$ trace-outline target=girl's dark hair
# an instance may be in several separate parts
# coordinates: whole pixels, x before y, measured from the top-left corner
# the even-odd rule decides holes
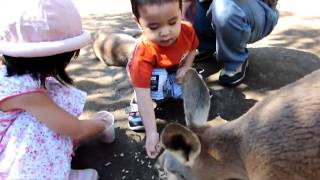
[[[174,2],[178,1],[179,3],[179,7],[181,11],[182,9],[182,0],[129,0],[131,1],[132,12],[137,19],[138,21],[140,17],[139,11],[139,7],[143,6],[144,5],[153,5],[155,4],[160,5],[164,3],[173,2]]]
[[[56,55],[44,57],[26,58],[18,57],[14,57],[3,55],[3,63],[7,68],[7,77],[18,75],[17,76],[28,74],[32,75],[32,79],[39,80],[42,87],[45,87],[45,79],[50,76],[55,78],[64,85],[71,85],[73,82],[72,78],[66,73],[65,69],[72,59],[78,57],[80,50],[76,50],[74,51],[68,52]]]

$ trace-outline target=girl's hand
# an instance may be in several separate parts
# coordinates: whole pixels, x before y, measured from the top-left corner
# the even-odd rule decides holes
[[[149,157],[153,159],[154,158],[158,156],[156,155],[158,155],[160,151],[159,139],[159,135],[156,131],[155,133],[153,133],[149,135],[147,135],[146,140],[146,150]]]
[[[99,138],[102,142],[107,143],[111,143],[113,142],[115,138],[114,127],[114,117],[110,112],[106,111],[98,111],[93,117],[93,119],[103,121],[101,122],[105,123],[105,127],[104,131],[100,134]]]
[[[180,83],[181,85],[182,81],[182,80],[185,74],[189,68],[190,67],[182,66],[177,70],[176,77],[177,83]]]
[[[104,122],[105,124],[109,124],[107,123],[113,118],[111,113],[110,113],[106,111],[100,111],[98,112],[93,115],[93,119],[96,120],[100,120]]]

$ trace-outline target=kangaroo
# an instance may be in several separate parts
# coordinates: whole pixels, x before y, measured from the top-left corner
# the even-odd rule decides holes
[[[134,50],[134,47],[136,43],[136,39],[132,36],[129,34],[136,35],[137,35],[142,32],[138,31],[132,32],[122,32],[107,30],[103,30],[97,32],[94,38],[93,47],[94,54],[95,54],[98,59],[106,64],[106,65],[111,66],[126,66],[132,50]]]
[[[297,81],[271,93],[242,116],[235,120],[218,124],[210,127],[207,121],[210,103],[208,89],[203,81],[194,70],[188,70],[183,81],[183,93],[185,116],[187,127],[174,123],[169,124],[162,132],[160,138],[161,144],[164,150],[158,159],[158,164],[166,170],[168,179],[187,180],[320,180],[320,70],[314,72]]]

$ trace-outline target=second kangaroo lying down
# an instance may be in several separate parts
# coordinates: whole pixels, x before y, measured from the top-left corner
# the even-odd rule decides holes
[[[134,48],[136,41],[136,39],[132,36],[128,34],[116,32],[109,30],[104,30],[106,31],[100,30],[102,31],[97,32],[94,39],[93,48],[94,53],[98,59],[105,63],[106,65],[111,66],[124,66],[128,63],[128,59],[130,56],[131,52]],[[133,34],[139,34],[138,30],[135,32],[130,32]]]
[[[320,180],[320,174],[320,70],[308,75],[303,78],[272,93],[263,100],[259,102],[245,114],[236,120],[211,127],[206,125],[209,108],[209,97],[208,90],[195,71],[191,70],[186,73],[183,86],[184,106],[188,128],[177,124],[170,124],[163,131],[161,135],[161,141],[165,150],[159,159],[159,163],[168,173],[169,179],[200,180],[312,180]]]

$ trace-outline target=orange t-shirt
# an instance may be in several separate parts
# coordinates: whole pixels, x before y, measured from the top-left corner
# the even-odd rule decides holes
[[[198,39],[191,23],[186,22],[182,21],[181,28],[181,32],[175,43],[171,45],[166,47],[160,46],[152,42],[147,40],[145,36],[142,35],[133,53],[128,66],[131,82],[134,87],[146,88],[150,88],[151,75],[153,68],[163,68],[168,69],[177,66],[186,55],[191,51],[197,48],[199,43]]]

